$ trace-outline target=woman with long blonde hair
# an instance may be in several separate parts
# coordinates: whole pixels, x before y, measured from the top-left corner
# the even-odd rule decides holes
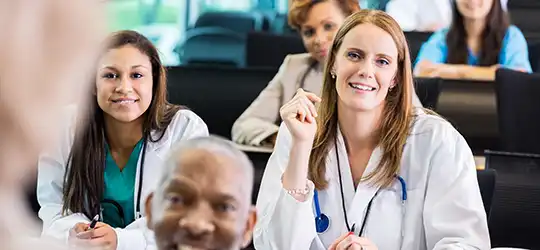
[[[299,89],[295,97],[281,108],[280,113],[284,122],[280,127],[274,152],[270,158],[263,178],[257,203],[260,219],[255,227],[254,242],[257,249],[368,249],[491,249],[486,216],[478,186],[473,155],[465,140],[448,122],[432,113],[412,106],[413,80],[408,46],[404,35],[398,24],[383,11],[363,10],[349,17],[337,33],[326,63],[321,97]],[[313,104],[320,102],[318,109]]]

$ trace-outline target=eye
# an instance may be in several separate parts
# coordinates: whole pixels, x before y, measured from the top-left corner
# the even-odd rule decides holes
[[[347,57],[352,60],[357,60],[361,59],[361,55],[359,53],[355,52],[351,52],[353,51],[347,53]]]
[[[137,78],[141,78],[144,76],[142,74],[138,73],[133,73],[132,76],[132,78],[139,79]]]
[[[118,77],[118,75],[114,73],[106,73],[102,75],[102,78],[113,79]]]
[[[390,64],[390,62],[388,60],[384,59],[378,59],[377,62],[377,64],[385,66]]]
[[[335,25],[330,23],[326,23],[324,26],[324,29],[328,31],[333,30]]]
[[[169,194],[166,196],[166,200],[172,205],[180,205],[184,203],[184,200],[182,196],[178,194]]]
[[[314,32],[314,29],[310,28],[306,29],[302,32],[303,36],[308,37],[309,37],[313,36]]]
[[[232,212],[236,210],[236,208],[233,204],[229,203],[218,203],[220,204],[216,204],[215,207],[216,210],[223,213]]]

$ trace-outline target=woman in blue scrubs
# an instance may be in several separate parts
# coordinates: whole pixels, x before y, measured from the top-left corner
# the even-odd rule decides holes
[[[179,106],[168,103],[166,99],[166,77],[164,68],[161,64],[157,50],[147,38],[133,31],[123,31],[111,35],[106,42],[107,51],[99,58],[94,78],[95,84],[89,94],[88,104],[77,109],[67,108],[64,132],[59,149],[41,156],[39,166],[37,195],[41,208],[38,214],[44,223],[43,234],[78,245],[89,245],[113,249],[124,249],[128,250],[144,249],[155,244],[152,233],[146,228],[144,205],[146,198],[157,185],[164,159],[172,147],[176,142],[199,136],[208,136],[207,126],[196,114]],[[94,229],[88,227],[94,217],[100,220]]]
[[[510,25],[507,13],[507,0],[482,0],[478,1],[466,0],[455,0],[453,4],[453,22],[450,28],[441,30],[433,34],[428,41],[424,43],[418,55],[414,71],[416,77],[436,77],[460,79],[494,80],[496,70],[501,67],[527,72],[532,72],[529,60],[527,43],[521,31],[516,26]]]

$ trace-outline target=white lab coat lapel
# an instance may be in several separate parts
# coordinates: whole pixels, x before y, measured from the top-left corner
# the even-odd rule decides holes
[[[143,175],[143,179],[140,202],[140,209],[143,216],[146,214],[144,205],[147,197],[152,192],[152,188],[157,186],[158,179],[160,175],[161,167],[156,167],[157,164],[161,164],[163,161],[163,157],[160,152],[169,141],[167,133],[162,139],[156,142],[148,141],[147,142],[145,158]],[[134,208],[136,211],[137,206],[139,187],[142,158],[143,151],[141,150],[138,161],[137,166],[137,170],[135,182],[134,193]],[[152,134],[152,138],[158,138],[158,135]]]
[[[358,233],[363,222],[368,203],[373,197],[379,188],[360,181],[357,188],[355,189],[347,153],[343,137],[339,129],[338,130],[338,152],[340,165],[343,182],[348,221],[350,226],[356,224],[355,231]],[[373,152],[366,167],[363,176],[365,176],[374,171],[377,167],[379,163],[381,155],[380,149],[378,146]]]

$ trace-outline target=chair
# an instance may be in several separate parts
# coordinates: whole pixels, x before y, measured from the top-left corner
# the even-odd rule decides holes
[[[282,35],[263,32],[251,32],[247,34],[246,51],[246,65],[249,67],[269,67],[277,70],[282,63],[285,57],[289,54],[304,53],[305,51],[301,38],[297,35]]]
[[[242,33],[246,33],[252,31],[259,31],[263,30],[264,22],[264,17],[262,13],[256,12],[225,11],[210,11],[204,13],[200,15],[195,23],[194,28],[203,27],[220,27],[228,29],[237,32]]]
[[[177,67],[171,67],[167,69],[168,82],[168,99],[171,103],[184,105],[191,109],[204,120],[209,129],[210,133],[229,138],[233,124],[236,120],[267,85],[277,72],[277,70],[269,69],[249,69],[209,67],[181,66]]]
[[[477,170],[477,177],[482,198],[482,199],[488,220],[490,215],[493,197],[495,192],[495,187],[497,174],[494,169],[487,169],[483,170]]]
[[[457,80],[443,79],[441,90],[437,106],[437,112],[450,121],[465,138],[476,156],[483,154],[485,149],[498,149],[499,133],[497,123],[497,113],[495,93],[495,85],[493,81]]]
[[[516,247],[530,249],[540,249],[540,241],[538,241],[538,233],[540,230],[540,155],[495,151],[485,151],[486,163],[486,169],[493,169],[497,171],[497,177],[489,221],[489,226],[492,243],[492,247]]]
[[[536,42],[534,43],[529,43],[528,48],[529,55],[529,59],[533,73],[534,72],[540,73],[540,42]],[[526,40],[530,41],[529,39]]]
[[[432,34],[431,32],[422,32],[412,31],[410,32],[405,32],[405,35],[407,39],[409,47],[410,53],[411,61],[413,64],[416,62],[416,58],[424,42],[426,42]]]
[[[510,15],[512,18],[512,23],[521,29],[522,33],[536,32],[540,32],[540,22],[535,22],[530,20],[535,20],[536,16],[538,15],[539,9],[532,7],[528,7],[524,8],[510,8],[509,11]],[[540,1],[527,1],[532,3]],[[511,3],[514,1],[508,1]]]
[[[227,29],[219,27],[203,27],[188,30],[184,44],[179,49],[179,56],[182,64],[222,65],[225,65],[237,67],[245,67],[245,47],[246,41],[245,36]]]
[[[439,78],[415,78],[415,90],[417,95],[421,102],[424,107],[429,109],[436,110],[437,105],[439,97],[441,90],[442,80]]]
[[[540,74],[531,74],[514,71],[506,69],[499,69],[496,74],[496,84],[495,88],[496,92],[499,130],[500,132],[501,146],[504,151],[514,152],[535,153],[540,154],[540,97]]]
[[[297,32],[291,28],[288,24],[287,14],[277,14],[273,21],[272,25],[271,26],[271,30],[273,33],[280,34],[297,34]]]

